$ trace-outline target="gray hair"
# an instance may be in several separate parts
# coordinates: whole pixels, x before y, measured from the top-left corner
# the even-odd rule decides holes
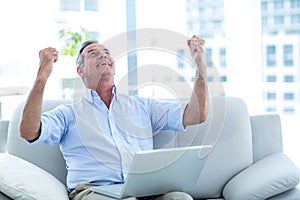
[[[78,52],[78,54],[76,60],[76,66],[81,66],[83,64],[83,60],[82,59],[81,54],[86,47],[91,44],[98,43],[99,43],[97,40],[93,39],[89,40],[88,40],[82,43],[80,48]]]

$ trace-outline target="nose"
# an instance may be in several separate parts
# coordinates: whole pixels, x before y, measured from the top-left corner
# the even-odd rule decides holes
[[[105,51],[101,51],[99,57],[100,55],[100,59],[105,58],[107,58],[106,52]]]

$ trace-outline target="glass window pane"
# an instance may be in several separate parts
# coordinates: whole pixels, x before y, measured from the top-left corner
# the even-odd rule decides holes
[[[267,10],[268,8],[268,2],[262,2],[261,5],[261,9],[263,10]]]
[[[177,53],[178,56],[177,57],[178,67],[182,69],[183,67],[184,69],[185,64],[183,59],[184,57],[184,49],[179,49]]]
[[[290,0],[290,7],[293,8],[300,8],[300,0]]]
[[[274,1],[274,9],[283,9],[284,7],[284,2],[280,0],[281,1]]]
[[[226,50],[223,46],[221,49],[220,47],[219,55],[220,53],[219,57],[220,55],[219,59],[220,61],[219,65],[220,63],[220,67],[226,67]]]
[[[300,14],[295,14],[297,15],[291,15],[291,23],[294,24],[300,24]]]
[[[99,10],[98,5],[98,0],[86,0],[84,1],[85,5],[85,10],[90,11],[97,11]]]
[[[288,75],[284,76],[284,82],[294,82],[294,76],[292,75]]]
[[[80,0],[60,0],[60,10],[63,11],[80,11]]]
[[[293,66],[294,61],[293,60],[293,46],[291,45],[284,45],[284,66]]]
[[[267,99],[270,100],[276,100],[276,93],[274,92],[268,92],[267,95]]]
[[[273,75],[268,75],[267,78],[267,82],[276,82],[277,81],[277,77]]]
[[[272,67],[276,65],[276,46],[274,45],[269,45],[266,47],[267,61],[267,65],[268,67]]]
[[[284,93],[284,100],[294,100],[294,93]]]
[[[284,16],[275,16],[274,19],[274,24],[278,25],[283,24],[284,24]]]

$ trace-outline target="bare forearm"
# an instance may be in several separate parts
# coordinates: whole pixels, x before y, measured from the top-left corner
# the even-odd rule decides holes
[[[190,100],[184,112],[183,119],[183,126],[197,124],[204,122],[206,120],[208,111],[208,90],[206,78],[206,72],[204,71],[201,72],[197,71],[196,74],[195,79],[194,86]]]
[[[27,140],[33,140],[39,137],[40,131],[41,114],[42,110],[42,105],[43,95],[46,83],[47,78],[43,77],[38,77],[35,82],[33,87],[29,95],[24,107],[22,118],[20,125],[20,136]]]
[[[190,49],[191,54],[196,64],[196,72],[194,85],[191,97],[189,102],[184,112],[183,117],[183,126],[197,124],[204,122],[206,119],[208,111],[208,90],[207,83],[206,62],[205,45],[205,41],[197,36],[193,35],[193,37],[187,41],[187,43]]]
[[[58,53],[55,48],[48,47],[44,49],[39,52],[40,64],[36,80],[26,102],[23,111],[22,119],[20,125],[20,136],[28,140],[34,140],[38,138],[40,134],[41,122],[41,118],[42,106],[43,96],[47,80],[52,71],[54,61],[55,63],[58,59]]]

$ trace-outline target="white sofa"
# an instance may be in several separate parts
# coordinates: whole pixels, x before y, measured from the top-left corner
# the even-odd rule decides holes
[[[241,99],[233,97],[211,97],[208,119],[204,124],[187,127],[185,132],[164,131],[154,136],[154,148],[162,148],[206,144],[213,144],[214,148],[210,153],[195,188],[191,188],[188,192],[196,199],[257,200],[267,199],[274,200],[300,200],[300,190],[298,186],[300,177],[299,169],[293,163],[283,152],[280,119],[279,115],[271,115],[249,116],[246,105]],[[29,145],[19,137],[19,124],[23,103],[14,112],[10,121],[0,121],[0,164],[0,199],[68,199],[65,189],[66,169],[65,163],[58,146]],[[43,110],[49,110],[62,103],[70,103],[64,100],[44,100]]]

